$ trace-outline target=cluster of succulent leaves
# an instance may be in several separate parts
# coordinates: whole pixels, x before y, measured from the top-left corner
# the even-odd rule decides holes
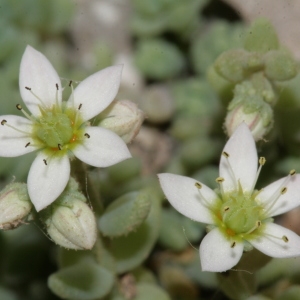
[[[72,299],[84,300],[167,299],[210,299],[224,299],[220,290],[231,299],[245,299],[256,292],[263,293],[249,299],[289,299],[299,294],[300,284],[299,259],[273,260],[256,273],[255,283],[249,273],[232,271],[218,275],[201,271],[198,252],[191,244],[197,249],[205,230],[203,226],[180,215],[166,203],[157,181],[155,174],[144,176],[142,159],[135,157],[108,168],[88,170],[88,177],[83,176],[81,182],[83,192],[88,188],[86,195],[89,204],[101,199],[101,206],[94,205],[99,234],[95,247],[90,251],[67,250],[56,246],[42,234],[39,226],[23,226],[0,235],[0,298],[9,300]],[[135,38],[134,60],[143,77],[151,83],[144,88],[145,100],[141,99],[141,105],[148,117],[146,126],[152,129],[161,130],[170,140],[170,159],[159,170],[193,177],[212,187],[216,186],[215,179],[218,175],[217,164],[225,140],[222,125],[226,110],[224,106],[230,99],[232,108],[242,101],[251,112],[252,105],[247,102],[249,88],[256,91],[253,101],[263,101],[264,105],[275,106],[275,129],[272,133],[272,142],[262,145],[268,161],[262,177],[266,174],[268,183],[272,181],[271,176],[283,175],[291,169],[300,169],[299,149],[300,135],[300,125],[297,116],[300,111],[298,76],[288,81],[296,75],[295,62],[285,49],[281,48],[272,27],[266,25],[266,30],[255,30],[255,24],[248,36],[244,24],[217,20],[209,22],[201,12],[209,0],[147,0],[143,1],[133,0],[132,34]],[[0,46],[1,101],[6,101],[0,108],[1,114],[16,113],[15,105],[20,101],[18,86],[18,72],[20,59],[26,43],[32,44],[52,60],[58,59],[52,51],[67,53],[68,44],[65,38],[74,8],[71,1],[24,0],[20,2],[0,0]],[[31,158],[0,159],[1,185],[5,185],[14,175],[25,182]],[[79,73],[74,67],[69,69],[67,58],[54,63],[66,74]],[[249,266],[247,256],[236,268],[253,272],[263,265]],[[278,143],[284,150],[284,156],[278,151]],[[246,287],[241,282],[249,282]]]

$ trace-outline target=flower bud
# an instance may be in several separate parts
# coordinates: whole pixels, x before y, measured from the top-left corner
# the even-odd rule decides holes
[[[237,127],[243,122],[245,122],[249,128],[253,136],[256,141],[264,137],[269,131],[271,129],[272,121],[266,122],[265,118],[266,119],[270,113],[272,117],[272,112],[271,108],[265,108],[265,112],[258,109],[257,111],[249,113],[245,112],[245,108],[243,105],[239,105],[232,110],[228,112],[225,121],[225,128],[228,136],[231,136]],[[265,104],[264,107],[268,106],[268,104]]]
[[[25,183],[10,183],[6,188],[1,191],[0,196],[0,229],[4,230],[8,230],[13,229],[19,226],[24,223],[32,208],[32,204],[30,201],[27,191],[27,187]]]
[[[114,101],[98,116],[101,121],[97,125],[106,128],[116,133],[123,139],[125,143],[130,143],[138,133],[144,119],[144,113],[138,108],[136,104],[128,100],[122,100],[118,101]]]
[[[94,246],[97,236],[97,226],[94,214],[87,204],[84,195],[77,191],[72,189],[70,182],[66,189],[60,197],[55,202],[40,213],[41,220],[45,223],[47,231],[53,241],[63,247],[76,250],[85,250],[90,249]]]
[[[47,232],[51,237],[57,244],[66,248],[78,250],[85,250],[90,249],[93,247],[96,240],[96,221],[93,213],[86,203],[78,199],[74,199],[70,207],[64,206],[59,206],[54,208],[52,216],[46,221],[47,227]]]

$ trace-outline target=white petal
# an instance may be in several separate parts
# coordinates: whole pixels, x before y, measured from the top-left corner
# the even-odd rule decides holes
[[[300,237],[292,231],[273,223],[268,223],[263,225],[265,226],[263,236],[258,236],[254,239],[248,240],[254,247],[263,253],[269,256],[279,258],[291,257],[300,256]],[[284,236],[288,238],[288,242],[284,242],[282,238]]]
[[[73,150],[72,150],[75,156],[84,162],[90,165],[97,167],[107,167],[115,164],[131,157],[131,155],[124,141],[116,134],[111,131],[104,128],[98,127],[88,127],[84,130],[89,134],[90,138],[86,137],[83,144],[78,146]]]
[[[44,153],[40,152],[34,161],[30,169],[27,182],[28,186],[28,192],[31,200],[35,207],[38,212],[43,209],[57,199],[63,191],[67,184],[70,176],[70,164],[68,156],[66,155],[60,158],[47,158]],[[46,159],[47,164],[46,166],[43,160]]]
[[[108,67],[90,76],[80,83],[74,91],[74,94],[70,96],[68,101],[68,105],[73,107],[78,108],[81,103],[82,105],[80,110],[82,119],[86,121],[92,118],[104,110],[114,99],[118,91],[121,81],[122,65],[114,66]]]
[[[219,272],[223,272],[228,270],[235,266],[239,261],[242,255],[244,246],[242,242],[237,242],[233,248],[232,245],[233,241],[228,240],[221,232],[218,228],[215,228],[206,235],[202,241],[200,245],[200,256],[202,271]]]
[[[267,216],[269,217],[278,215],[286,212],[300,205],[300,174],[295,174],[297,175],[292,176],[288,182],[288,183],[283,185],[287,177],[278,180],[264,188],[257,196],[256,199],[264,206],[266,206],[266,210],[270,207],[266,204],[270,202],[270,201],[277,193],[282,188],[286,186],[287,190],[282,196],[281,194],[275,203],[268,212]]]
[[[25,118],[13,115],[2,115],[0,121],[5,120],[7,121],[6,125],[0,125],[0,156],[5,157],[14,157],[29,153],[36,150],[37,148],[30,145],[25,147],[30,141],[32,145],[33,142],[29,135],[32,130],[32,122]],[[8,126],[8,124],[19,130],[24,131],[22,132],[18,131]]]
[[[226,158],[222,154],[221,157],[220,164],[219,168],[220,176],[224,178],[223,187],[225,192],[231,191],[237,188],[237,181],[241,181],[240,182],[244,191],[251,191],[256,177],[258,160],[255,142],[251,133],[247,125],[243,121],[237,128],[226,144],[223,151],[227,152],[229,155],[228,159],[233,170],[234,179],[231,172]]]
[[[195,185],[196,180],[188,177],[177,175],[165,173],[158,175],[161,187],[166,197],[173,207],[182,214],[196,221],[208,224],[215,224],[212,213],[205,202],[200,196],[199,192]],[[201,183],[202,187],[201,189],[201,193],[206,200],[208,204],[214,204],[214,202],[218,201],[218,197],[215,192],[203,184]]]
[[[22,58],[19,77],[19,84],[21,96],[25,104],[32,114],[36,116],[40,115],[40,111],[37,105],[41,105],[49,108],[58,101],[58,103],[61,103],[61,99],[62,91],[60,79],[57,73],[51,64],[45,56],[30,46],[27,46]],[[31,88],[31,91],[25,88],[26,87]],[[56,84],[59,86],[57,91]]]

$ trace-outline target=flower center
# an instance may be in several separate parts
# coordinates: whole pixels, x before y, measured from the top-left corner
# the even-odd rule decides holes
[[[226,200],[223,204],[220,211],[221,218],[223,223],[228,231],[229,235],[242,234],[246,234],[250,233],[259,227],[260,222],[263,218],[263,208],[257,204],[252,195],[243,194],[241,190],[239,191],[234,191],[227,195]]]
[[[36,135],[46,146],[57,149],[58,145],[62,146],[68,143],[72,139],[73,135],[73,131],[72,122],[68,115],[61,113],[56,112],[48,111],[39,119],[39,123],[36,124]]]

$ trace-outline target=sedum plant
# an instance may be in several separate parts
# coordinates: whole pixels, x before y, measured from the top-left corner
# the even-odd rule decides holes
[[[20,6],[13,2],[1,3],[0,62],[2,101],[0,108],[0,208],[0,298],[18,300],[87,299],[91,300],[206,299],[294,299],[299,291],[300,240],[298,235],[299,169],[298,88],[298,65],[291,53],[280,44],[274,29],[268,20],[258,19],[247,29],[243,23],[209,18],[220,3],[206,0],[172,1],[167,0],[118,2],[102,0],[76,4],[66,1],[25,0]],[[121,27],[116,20],[128,12],[132,13]],[[106,28],[118,27],[116,36],[104,31],[101,24]],[[51,63],[61,73],[72,79],[60,78]],[[71,14],[77,9],[75,23],[71,23]],[[82,81],[76,79],[97,72]],[[110,66],[116,60],[124,65]],[[19,86],[17,73],[20,59]],[[123,49],[116,49],[119,41]],[[20,104],[19,91],[24,104]]]

